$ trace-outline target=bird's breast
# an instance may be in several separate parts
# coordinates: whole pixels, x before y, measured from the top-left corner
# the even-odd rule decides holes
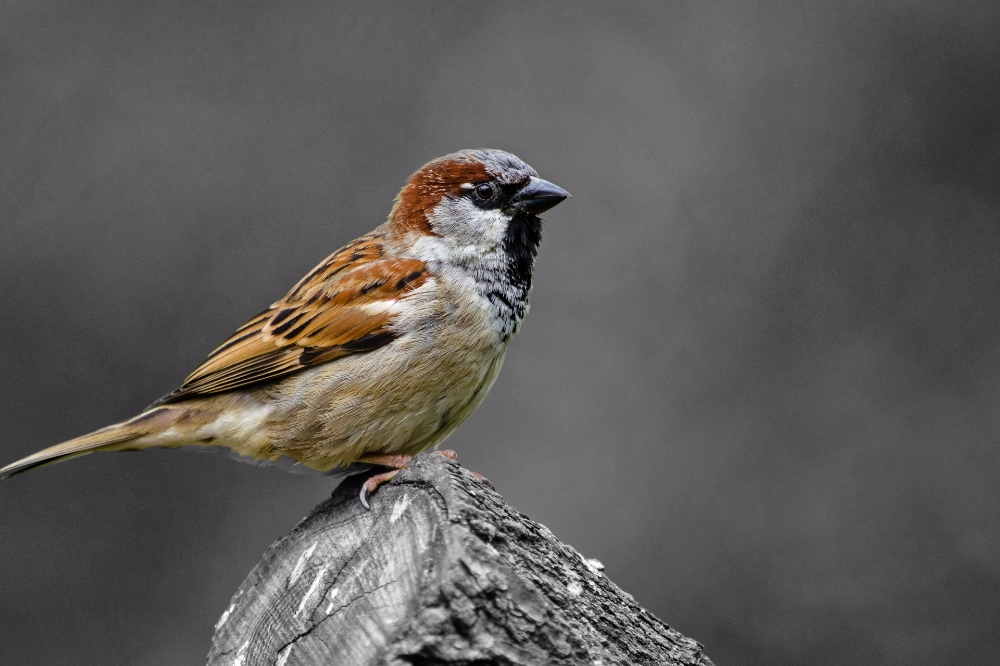
[[[454,266],[441,269],[440,274],[441,291],[460,313],[456,320],[457,327],[469,333],[484,334],[493,345],[505,345],[519,329],[520,324],[527,312],[530,280],[513,279],[509,266],[509,261],[501,251],[482,256],[474,266]]]
[[[448,274],[437,276],[409,295],[393,325],[399,337],[377,351],[345,357],[293,375],[276,386],[268,401],[276,406],[269,418],[273,451],[293,458],[321,472],[349,463],[368,453],[416,453],[438,444],[477,408],[490,389],[501,367],[511,329],[489,298],[482,294],[476,281],[466,275]]]

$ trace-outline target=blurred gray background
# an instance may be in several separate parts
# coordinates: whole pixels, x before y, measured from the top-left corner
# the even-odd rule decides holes
[[[213,347],[333,250],[383,221],[404,178],[427,160],[458,149],[485,146],[513,151],[575,196],[548,214],[530,312],[490,398],[449,442],[465,466],[486,474],[509,502],[606,567],[608,576],[664,621],[702,642],[719,665],[988,663],[1000,648],[1000,459],[1000,184],[1000,4],[983,2],[444,3],[76,2],[5,0],[0,6],[0,451],[3,462],[131,415],[176,386]],[[331,482],[179,451],[90,456],[0,483],[0,647],[4,664],[202,664],[216,619],[263,550],[329,493]]]

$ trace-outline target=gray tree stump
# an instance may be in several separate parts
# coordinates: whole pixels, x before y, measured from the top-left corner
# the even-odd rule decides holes
[[[211,666],[428,665],[645,664],[712,665],[699,644],[666,626],[605,577],[601,565],[558,541],[548,529],[512,509],[489,485],[477,481],[459,465],[440,456],[425,454],[415,457],[410,467],[371,496],[371,512],[364,509],[357,498],[363,476],[351,477],[285,537],[273,544],[239,589],[217,624],[208,662]]]

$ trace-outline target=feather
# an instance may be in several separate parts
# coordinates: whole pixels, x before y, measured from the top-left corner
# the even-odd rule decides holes
[[[128,450],[132,448],[146,448],[132,443],[151,433],[168,428],[184,416],[184,412],[173,408],[161,408],[145,412],[124,422],[112,425],[90,433],[42,450],[8,465],[0,469],[0,477],[7,478],[32,469],[77,457],[101,450]]]
[[[418,259],[386,259],[381,243],[383,236],[376,232],[359,239],[339,250],[318,265],[283,298],[242,326],[210,355],[185,381],[180,388],[153,405],[170,404],[190,397],[224,392],[274,380],[309,367],[353,354],[371,352],[392,342],[398,335],[393,326],[397,302],[421,286],[429,277],[426,264]]]

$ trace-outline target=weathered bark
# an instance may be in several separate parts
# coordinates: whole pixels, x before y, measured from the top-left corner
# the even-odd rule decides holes
[[[549,530],[509,507],[496,492],[444,457],[424,454],[371,497],[372,511],[365,510],[357,499],[362,476],[348,479],[289,534],[272,545],[242,585],[218,623],[208,661],[209,665],[401,665],[668,664],[712,665],[698,643],[677,633],[646,611],[603,575],[601,565],[558,541]]]

